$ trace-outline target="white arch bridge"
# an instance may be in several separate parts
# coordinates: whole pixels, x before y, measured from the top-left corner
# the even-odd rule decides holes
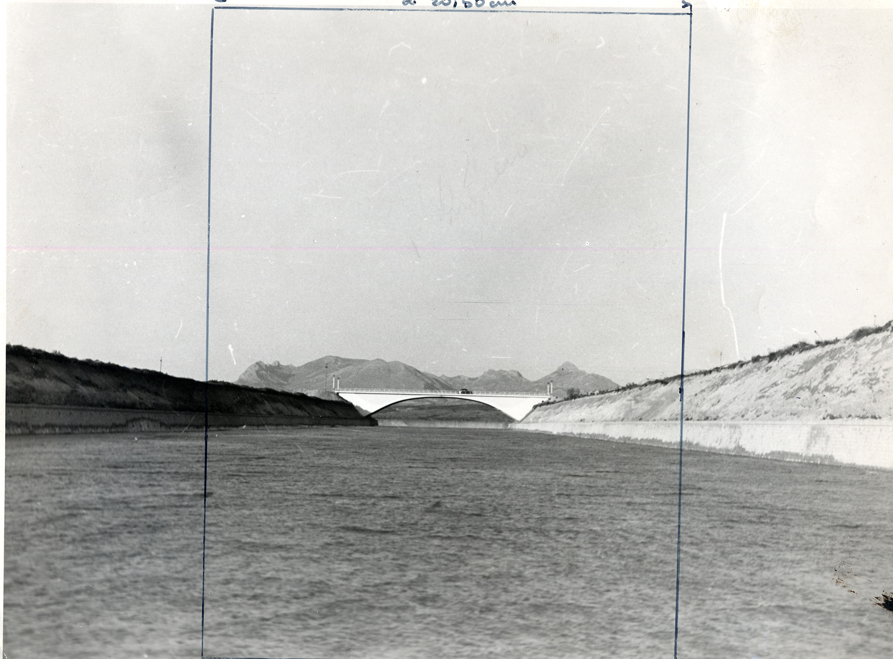
[[[550,395],[545,395],[518,393],[478,393],[435,390],[427,391],[368,390],[348,389],[338,389],[335,393],[362,411],[368,416],[391,405],[408,400],[430,398],[452,398],[479,402],[499,410],[516,421],[523,419],[536,405],[550,399]]]

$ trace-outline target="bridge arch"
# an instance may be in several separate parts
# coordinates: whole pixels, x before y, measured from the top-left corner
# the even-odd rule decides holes
[[[478,402],[498,410],[516,421],[523,419],[536,405],[549,399],[549,395],[483,393],[479,394],[436,391],[411,392],[356,390],[351,391],[339,390],[336,394],[352,404],[368,416],[388,407],[408,400],[430,398],[451,398]]]

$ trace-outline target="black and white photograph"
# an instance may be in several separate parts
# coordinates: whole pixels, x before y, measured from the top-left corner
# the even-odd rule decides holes
[[[719,0],[570,1],[373,0],[364,4],[193,0],[189,2],[11,2],[6,4],[6,376],[2,650],[4,657],[171,657],[363,659],[656,657],[772,659],[884,656],[893,646],[893,150],[893,9],[883,3]]]

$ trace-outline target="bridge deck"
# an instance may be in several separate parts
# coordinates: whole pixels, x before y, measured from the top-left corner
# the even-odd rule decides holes
[[[479,396],[488,396],[511,397],[522,398],[520,397],[541,398],[546,394],[539,394],[527,392],[500,392],[476,391],[468,393],[464,393],[454,390],[409,390],[387,389],[349,389],[341,388],[334,390],[334,393],[356,393],[379,394],[412,395],[441,396],[466,396],[470,395]]]

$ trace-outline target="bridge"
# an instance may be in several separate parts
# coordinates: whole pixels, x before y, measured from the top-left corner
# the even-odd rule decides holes
[[[449,398],[467,400],[483,403],[500,411],[517,421],[522,419],[538,404],[551,399],[550,395],[543,395],[519,393],[479,393],[436,390],[419,391],[339,389],[335,391],[340,397],[354,405],[368,416],[389,406],[408,400],[430,398]]]

